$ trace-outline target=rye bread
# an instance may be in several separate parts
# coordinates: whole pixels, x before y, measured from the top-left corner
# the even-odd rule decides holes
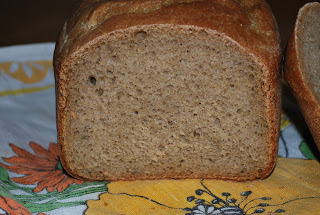
[[[276,163],[280,116],[280,68],[281,51],[277,26],[273,15],[265,0],[165,0],[160,1],[144,0],[101,1],[85,0],[78,5],[63,27],[56,46],[54,57],[54,65],[56,81],[58,140],[63,167],[73,176],[89,180],[118,180],[192,178],[213,178],[239,180],[249,180],[268,177]]]

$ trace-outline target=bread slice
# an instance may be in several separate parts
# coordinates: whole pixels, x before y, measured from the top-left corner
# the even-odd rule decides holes
[[[279,65],[281,53],[278,32],[273,15],[265,1],[211,0],[170,0],[154,1],[150,0],[96,1],[87,0],[81,3],[64,25],[56,47],[54,61],[56,80],[58,141],[61,153],[61,160],[66,170],[73,176],[89,180],[116,180],[194,178],[214,178],[240,180],[249,180],[266,177],[273,169],[276,159],[279,130],[280,100]]]
[[[299,10],[294,29],[291,37],[288,43],[286,52],[284,69],[286,78],[289,83],[301,109],[302,113],[319,150],[320,150],[320,3],[316,2],[306,4]]]

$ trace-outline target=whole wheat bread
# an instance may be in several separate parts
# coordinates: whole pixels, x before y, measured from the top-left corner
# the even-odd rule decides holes
[[[285,76],[288,81],[299,104],[301,110],[319,150],[320,150],[320,2],[313,2],[306,4],[299,10],[293,32],[287,47],[285,59]]]
[[[279,132],[280,98],[279,66],[281,53],[278,32],[274,17],[265,1],[261,0],[166,0],[159,1],[147,0],[99,1],[87,0],[80,3],[63,27],[55,50],[54,61],[56,81],[58,140],[63,167],[73,176],[90,180],[119,180],[185,178],[214,178],[240,180],[251,180],[268,176],[275,165]]]

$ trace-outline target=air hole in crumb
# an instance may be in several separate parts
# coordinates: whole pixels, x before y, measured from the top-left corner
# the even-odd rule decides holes
[[[186,141],[186,139],[185,135],[179,135],[179,138],[182,140]]]
[[[139,112],[136,110],[134,110],[134,114],[138,114]]]
[[[100,88],[101,89],[96,90],[96,93],[99,95],[97,96],[101,96],[104,92],[104,90]]]
[[[111,57],[112,61],[116,61],[117,59],[117,57],[115,55]]]
[[[196,137],[200,137],[200,133],[196,130],[193,131],[193,136]]]
[[[89,80],[92,85],[96,85],[96,78],[94,76],[90,76],[89,79]]]
[[[121,92],[117,92],[116,95],[117,99],[120,100],[124,95],[125,94]]]
[[[254,67],[251,65],[249,65],[248,68],[248,70],[253,71],[254,71]]]
[[[147,37],[147,33],[144,31],[140,31],[136,33],[135,36],[137,39],[143,40]]]
[[[138,95],[142,95],[142,90],[138,89],[136,91]]]

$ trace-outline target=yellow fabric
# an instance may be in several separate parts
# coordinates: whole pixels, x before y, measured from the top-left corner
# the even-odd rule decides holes
[[[0,71],[4,72],[9,76],[13,78],[26,84],[33,84],[42,81],[46,76],[48,72],[52,67],[52,60],[44,60],[40,61],[36,61],[30,62],[31,61],[23,62],[8,62],[0,63]],[[32,74],[28,75],[26,71],[28,69],[30,70]]]
[[[48,76],[48,72],[53,72],[52,60],[40,60],[36,61],[11,62],[0,62],[0,81],[3,75],[3,74],[7,75],[7,84],[9,88],[4,89],[0,89],[0,97],[8,96],[12,95],[14,96],[22,94],[27,94],[46,90],[55,86],[53,78],[49,84],[43,80]]]
[[[46,86],[40,87],[23,88],[19,89],[13,90],[0,91],[0,98],[1,96],[16,95],[28,93],[32,93],[40,91],[42,91],[46,90],[50,88],[54,88],[56,86],[53,84],[51,84]]]
[[[286,112],[285,114],[282,110],[281,114],[281,118],[280,129],[282,130],[287,126],[291,124],[291,123],[286,114]]]
[[[229,204],[237,206],[247,214],[254,214],[255,210],[260,209],[257,212],[264,210],[263,214],[297,214],[320,215],[320,165],[318,161],[314,160],[308,160],[280,158],[273,173],[267,179],[248,182],[236,182],[217,180],[168,180],[146,181],[116,182],[111,182],[108,186],[108,192],[100,195],[98,200],[89,200],[87,203],[88,208],[85,213],[90,215],[107,214],[145,215],[168,214],[185,214],[190,213],[190,209],[196,206],[195,200],[188,202],[187,197],[190,201],[193,197],[206,200],[208,206],[216,198],[206,192],[201,195],[196,195],[196,190],[201,189],[210,192],[217,197],[226,201],[226,195],[230,194],[229,199],[238,199],[234,204]],[[197,214],[219,214],[218,211],[224,206],[223,204],[215,208],[216,213],[213,210],[207,211],[212,213],[202,213],[199,209]],[[246,191],[253,192],[245,200]],[[189,210],[182,210],[189,207]],[[244,200],[240,205],[237,204]]]

